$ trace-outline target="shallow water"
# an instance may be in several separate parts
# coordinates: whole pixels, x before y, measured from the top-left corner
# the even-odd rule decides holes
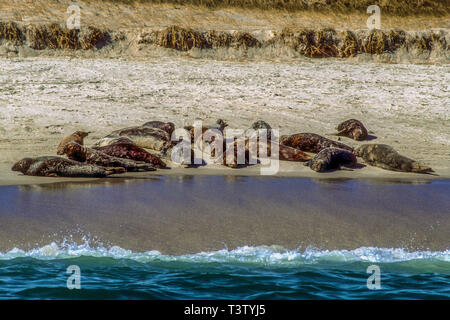
[[[450,297],[450,218],[449,181],[437,180],[422,184],[380,183],[373,181],[238,177],[189,176],[185,177],[156,177],[142,181],[115,179],[104,180],[100,183],[77,183],[0,188],[0,245],[0,298],[61,298],[242,299],[402,298],[421,299]],[[77,264],[81,270],[81,290],[68,290],[66,267]],[[365,269],[375,264],[381,269],[381,290],[368,290],[366,283],[369,274]]]
[[[450,222],[450,201],[448,197],[450,185],[446,180],[433,181],[425,184],[381,184],[351,180],[317,180],[294,178],[279,178],[216,176],[156,176],[150,179],[138,180],[109,179],[93,183],[65,183],[25,186],[1,187],[0,200],[3,205],[0,209],[0,250],[8,250],[15,247],[27,250],[53,242],[68,240],[80,241],[84,237],[103,245],[115,245],[136,251],[158,250],[170,254],[192,253],[244,246],[280,245],[288,249],[304,248],[311,246],[321,249],[353,249],[361,247],[391,247],[415,250],[443,250],[449,248]]]

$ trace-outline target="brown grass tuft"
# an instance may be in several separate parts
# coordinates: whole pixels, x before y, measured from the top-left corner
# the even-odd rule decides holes
[[[87,30],[85,30],[69,29],[56,24],[52,24],[48,26],[42,25],[35,26],[34,24],[27,27],[27,39],[30,47],[37,50],[47,49],[69,49],[71,50],[99,48],[109,42],[109,33],[90,26]]]
[[[0,40],[3,39],[8,41],[13,44],[18,45],[22,44],[23,40],[24,40],[24,36],[21,29],[18,27],[16,23],[12,22],[6,23],[0,22]]]
[[[178,26],[171,26],[161,31],[155,31],[152,40],[157,45],[167,48],[175,49],[181,51],[187,51],[193,48],[201,48],[201,49],[209,47],[203,34],[194,30],[190,29],[183,28]]]
[[[360,50],[358,40],[355,34],[351,31],[345,31],[344,34],[344,39],[341,46],[339,48],[339,57],[351,57],[356,56],[356,55],[359,51]]]
[[[243,48],[245,49],[251,47],[261,47],[261,42],[254,37],[250,34],[246,32],[236,32],[232,34],[232,37],[231,46],[238,48]]]

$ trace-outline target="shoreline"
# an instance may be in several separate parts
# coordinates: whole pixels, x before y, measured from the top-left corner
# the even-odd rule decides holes
[[[135,180],[150,179],[156,176],[224,176],[222,177],[233,176],[266,178],[293,178],[319,180],[345,180],[370,181],[387,184],[406,183],[427,183],[437,180],[450,180],[450,168],[445,168],[438,170],[433,174],[423,174],[389,171],[374,167],[367,166],[361,169],[353,169],[353,171],[343,170],[339,170],[323,173],[318,173],[303,165],[303,163],[287,163],[281,160],[279,173],[272,175],[260,175],[261,165],[256,165],[244,168],[234,169],[224,167],[216,166],[192,168],[172,167],[169,169],[160,169],[150,172],[128,172],[123,174],[113,175],[106,178],[70,178],[25,176],[19,173],[13,171],[6,173],[7,165],[0,164],[0,187],[7,186],[36,185],[66,183],[82,183],[86,182],[105,183],[109,183],[114,180]]]

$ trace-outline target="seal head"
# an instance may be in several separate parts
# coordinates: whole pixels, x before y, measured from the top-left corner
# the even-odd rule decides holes
[[[34,160],[30,158],[25,158],[15,163],[11,169],[13,171],[17,171],[22,173],[25,174],[32,164],[33,164]]]
[[[353,139],[358,141],[362,141],[367,139],[368,137],[368,132],[367,130],[361,121],[354,119],[350,119],[345,121],[338,125],[336,129],[337,129],[338,133],[335,135],[341,136],[345,136]]]
[[[64,154],[63,150],[65,145],[70,142],[75,142],[81,145],[83,145],[84,139],[87,135],[88,137],[89,132],[79,131],[77,131],[72,134],[66,137],[64,137],[58,147],[57,152],[58,155],[62,155]]]

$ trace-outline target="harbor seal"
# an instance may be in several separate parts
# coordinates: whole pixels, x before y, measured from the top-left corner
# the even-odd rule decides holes
[[[251,125],[251,129],[256,130],[260,129],[264,129],[268,130],[268,131],[272,129],[270,125],[266,122],[262,120],[258,120]]]
[[[361,121],[354,119],[349,119],[339,124],[336,129],[337,129],[338,133],[335,135],[341,136],[345,136],[358,141],[362,141],[367,139],[368,137],[368,132],[364,125],[363,125]]]
[[[99,140],[92,146],[97,147],[101,147],[115,144],[120,143],[126,143],[135,144],[135,142],[129,138],[124,136],[112,136],[110,137],[106,137]]]
[[[312,157],[305,153],[300,150],[301,149],[294,148],[280,144],[279,145],[279,160],[290,161],[302,161],[300,162],[311,160]]]
[[[408,172],[423,173],[430,173],[435,171],[427,166],[420,164],[416,161],[401,155],[390,146],[383,144],[366,144],[357,148],[354,152],[357,157],[362,157],[365,162],[370,165],[379,167],[388,170]]]
[[[313,170],[317,172],[323,172],[336,169],[341,169],[341,166],[345,166],[354,167],[357,163],[357,159],[355,155],[351,152],[347,150],[331,147],[322,150],[314,156],[314,158],[307,162],[305,162],[305,165],[310,167]]]
[[[125,169],[121,167],[115,167],[107,168],[89,164],[80,163],[76,161],[56,156],[42,156],[44,157],[30,158],[25,158],[15,163],[12,168],[12,171],[17,171],[22,173],[25,175],[35,176],[58,177],[105,177],[112,174],[125,172]]]
[[[152,164],[156,168],[166,168],[167,166],[159,157],[150,153],[144,149],[136,145],[128,143],[118,143],[102,147],[95,147],[94,149],[104,153],[111,156],[116,157],[137,161],[141,161]]]
[[[175,129],[175,127],[174,123],[170,122],[156,121],[150,121],[143,124],[143,126],[148,127],[160,129],[166,132],[170,135],[172,134]]]
[[[311,160],[312,157],[305,153],[299,149],[280,144],[278,145],[279,153],[279,160],[288,161],[302,161],[300,162]],[[257,156],[259,160],[260,154],[260,148],[265,146],[267,149],[267,156],[270,157],[271,155],[271,142],[263,143],[262,141],[258,141]],[[251,146],[249,141],[247,138],[246,143],[246,154],[249,156]]]
[[[217,130],[221,133],[223,134],[224,130],[228,125],[223,119],[218,119],[214,125],[210,125],[202,126],[201,131],[202,132],[201,137],[203,140],[203,134],[208,130]],[[188,131],[191,137],[192,142],[194,143],[195,135],[195,127],[193,126],[185,126],[184,129]],[[214,141],[214,138],[212,138],[210,142]],[[200,139],[200,137],[197,138]]]
[[[123,136],[130,138],[138,147],[150,149],[157,151],[162,151],[169,148],[172,144],[171,137],[167,132],[161,129],[156,128],[147,126],[142,126],[138,127],[132,127],[118,130],[114,131],[106,137]]]
[[[91,148],[85,147],[77,143],[73,142],[68,142],[64,147],[64,154],[66,154],[69,159],[74,160],[79,162],[83,162],[104,167],[122,167],[129,171],[155,171],[156,169],[151,165],[145,162],[141,161],[137,161],[116,157],[114,157],[102,152]]]
[[[82,131],[81,131],[77,131],[72,134],[68,136],[63,138],[59,145],[57,149],[57,153],[58,155],[62,155],[64,154],[63,149],[65,145],[66,144],[70,142],[75,142],[81,145],[83,145],[84,139],[90,133]]]
[[[272,137],[272,128],[268,123],[263,120],[259,120],[254,122],[253,122],[251,126],[245,131],[245,135],[247,136],[251,136],[253,132],[253,134],[254,134],[253,130],[257,132],[259,134],[258,130],[265,129],[263,130],[267,130],[267,140],[270,140]],[[259,136],[258,139],[259,141]]]
[[[347,150],[353,152],[353,148],[342,143],[334,141],[314,133],[297,133],[299,134],[287,135],[281,136],[280,140],[280,144],[298,149],[307,152],[317,153],[326,148],[332,147]]]

